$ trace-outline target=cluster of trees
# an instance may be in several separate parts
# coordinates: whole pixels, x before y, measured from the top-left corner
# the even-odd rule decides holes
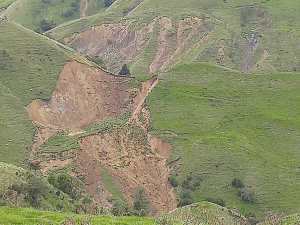
[[[237,192],[238,197],[242,200],[250,203],[254,203],[254,194],[252,190],[245,188],[244,182],[241,179],[235,178],[232,181],[232,186],[238,189]]]
[[[74,1],[70,3],[71,7],[71,9],[70,9],[66,12],[61,14],[61,17],[66,18],[67,18],[73,15],[74,13],[79,12],[80,8],[80,0],[74,0]]]
[[[169,181],[172,186],[176,188],[179,192],[179,196],[178,207],[180,207],[191,204],[194,202],[193,195],[193,191],[199,186],[200,186],[202,179],[200,176],[196,176],[192,174],[192,172],[190,172],[190,174],[187,175],[186,179],[181,182],[181,185],[179,182],[177,176],[173,175],[169,177]]]
[[[114,0],[104,0],[105,7],[109,7],[111,5],[116,1]]]
[[[49,22],[45,20],[41,20],[39,24],[39,26],[42,32],[44,32],[49,30],[56,26],[53,22],[54,21],[50,22]]]

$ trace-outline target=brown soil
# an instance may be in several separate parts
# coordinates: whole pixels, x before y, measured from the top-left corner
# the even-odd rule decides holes
[[[79,141],[79,145],[83,149],[82,154],[87,157],[78,157],[80,164],[82,163],[80,159],[84,158],[87,162],[93,162],[97,163],[112,175],[116,184],[122,192],[124,200],[132,207],[135,200],[135,194],[138,186],[145,188],[150,202],[150,215],[154,215],[164,210],[168,211],[176,208],[177,203],[173,188],[169,184],[168,179],[170,168],[166,166],[166,162],[171,153],[171,145],[160,140],[146,133],[140,135],[146,135],[146,143],[141,144],[139,138],[132,138],[130,129],[120,131],[116,131],[102,135],[94,135],[83,138]],[[102,178],[89,173],[85,177],[96,182]],[[90,188],[91,194],[95,195],[95,188]]]
[[[96,123],[103,119],[115,117],[124,112],[125,108],[124,109],[125,103],[130,99],[130,91],[127,83],[125,82],[129,78],[110,75],[97,68],[81,64],[74,61],[72,62],[68,62],[63,68],[57,81],[57,85],[52,93],[50,100],[46,101],[39,99],[32,101],[26,108],[30,116],[33,120],[35,124],[54,128],[55,129],[68,129],[72,133],[76,133],[80,132],[80,128],[85,125],[91,123]]]
[[[135,200],[135,192],[138,186],[145,188],[149,199],[151,215],[176,208],[176,197],[173,189],[167,180],[171,169],[166,163],[171,153],[171,145],[147,133],[150,119],[150,112],[144,104],[145,99],[158,82],[157,76],[141,84],[141,89],[129,88],[128,81],[138,82],[132,78],[109,75],[100,69],[81,64],[77,62],[68,62],[62,70],[50,100],[46,101],[38,99],[31,102],[26,108],[34,123],[44,127],[38,127],[35,133],[31,156],[43,159],[41,163],[41,171],[45,176],[48,171],[56,167],[64,167],[68,165],[75,165],[78,173],[83,174],[86,185],[86,191],[94,197],[95,201],[104,206],[112,206],[108,199],[111,194],[107,191],[104,183],[101,178],[100,170],[102,166],[113,177],[116,184],[122,192],[124,200],[132,207]],[[90,123],[96,123],[104,119],[114,117],[128,109],[132,109],[132,116],[128,120],[125,127],[114,127],[110,133],[98,134],[80,138],[78,144],[82,150],[72,149],[63,152],[59,155],[52,153],[44,153],[34,154],[34,151],[38,148],[59,129],[68,129],[73,133],[80,132],[81,127]],[[141,114],[144,119],[140,119]]]
[[[172,61],[180,58],[180,53],[187,54],[204,41],[208,37],[199,35],[199,38],[192,42],[192,38],[196,36],[199,28],[203,26],[203,20],[197,17],[189,17],[179,20],[177,28],[173,25],[171,19],[167,17],[163,17],[158,20],[158,25],[159,29],[157,34],[153,34],[153,29],[157,19],[139,29],[134,30],[135,21],[126,21],[121,23],[111,24],[101,24],[103,25],[93,27],[79,34],[72,34],[71,36],[64,39],[66,43],[72,43],[72,47],[73,47],[85,55],[97,55],[106,61],[108,70],[114,73],[118,73],[123,65],[123,64],[131,61],[140,54],[144,46],[143,45],[149,40],[151,35],[155,35],[156,41],[156,51],[151,63],[149,61],[149,73],[165,69]],[[210,18],[206,18],[205,21],[211,20]]]
[[[157,51],[151,64],[149,67],[150,73],[165,69],[170,63],[174,58],[175,56],[179,54],[183,46],[186,45],[189,40],[194,36],[197,31],[199,27],[203,25],[203,21],[197,17],[188,17],[179,21],[177,30],[176,34],[171,32],[173,28],[171,18],[164,17],[159,20],[159,27],[160,27],[157,38],[156,47]]]
[[[153,32],[154,21],[138,30],[133,30],[129,27],[132,23],[130,21],[126,21],[122,23],[112,24],[102,24],[102,25],[93,27],[77,35],[77,39],[73,42],[72,46],[83,54],[86,55],[98,55],[103,59],[108,62],[106,66],[107,66],[108,70],[114,73],[118,73],[123,65],[124,64],[134,59],[140,53],[142,49],[142,45],[147,41],[145,35]]]

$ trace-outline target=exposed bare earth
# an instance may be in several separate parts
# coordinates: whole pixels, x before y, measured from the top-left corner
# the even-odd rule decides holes
[[[30,116],[33,120],[35,124],[37,124],[58,129],[68,129],[72,133],[76,133],[80,132],[80,128],[85,125],[91,123],[96,123],[103,119],[115,117],[125,111],[124,105],[129,99],[130,91],[125,77],[116,76],[110,75],[97,68],[81,64],[77,62],[68,62],[63,68],[57,81],[57,85],[51,95],[51,99],[47,101],[39,99],[32,101],[26,108]]]
[[[104,24],[97,26],[91,28],[78,34],[73,34],[69,37],[65,37],[65,43],[71,43],[73,47],[85,55],[97,55],[108,62],[107,65],[108,70],[115,73],[119,72],[123,64],[134,60],[141,52],[145,44],[152,35],[156,39],[155,54],[151,62],[148,62],[149,69],[149,73],[165,69],[172,61],[178,59],[181,52],[187,54],[198,45],[206,40],[205,36],[200,36],[199,31],[202,26],[204,21],[197,17],[188,17],[178,21],[178,27],[176,24],[172,24],[172,20],[167,17],[161,17],[163,18],[153,20],[150,24],[145,24],[141,29],[134,29],[134,21],[126,21],[121,23],[111,24]],[[159,29],[157,33],[153,33],[153,28],[157,22]],[[206,18],[205,21],[211,20],[210,18]]]
[[[129,87],[128,81],[138,82],[132,78],[109,75],[102,70],[75,62],[68,62],[62,70],[50,100],[46,101],[38,99],[31,102],[26,108],[34,123],[42,126],[36,130],[31,156],[34,157],[34,151],[40,147],[57,129],[68,130],[74,133],[80,132],[81,127],[90,123],[97,123],[103,119],[115,117],[128,109],[132,109],[132,115],[124,126],[120,127],[116,126],[108,133],[101,134],[97,133],[90,136],[79,138],[78,144],[82,150],[72,149],[63,152],[58,156],[51,153],[43,153],[44,159],[41,163],[41,172],[46,175],[48,171],[54,168],[72,165],[76,167],[77,172],[83,174],[86,185],[86,191],[93,196],[95,201],[104,206],[112,206],[108,199],[111,194],[107,191],[104,183],[101,178],[100,169],[102,167],[111,174],[116,184],[122,192],[124,200],[132,207],[135,200],[135,193],[138,186],[145,188],[150,204],[150,211],[151,215],[176,208],[176,197],[173,189],[167,180],[171,169],[166,163],[171,153],[171,145],[147,133],[151,113],[143,103],[150,92],[158,82],[157,76],[143,83],[140,89]]]
[[[122,66],[126,63],[134,59],[142,50],[142,45],[148,40],[145,40],[145,35],[153,32],[154,21],[138,30],[130,29],[131,21],[126,21],[126,22],[114,24],[107,24],[93,27],[77,35],[76,39],[73,43],[72,46],[85,55],[98,55],[103,59],[108,62],[107,65],[108,70],[115,73],[119,72]]]

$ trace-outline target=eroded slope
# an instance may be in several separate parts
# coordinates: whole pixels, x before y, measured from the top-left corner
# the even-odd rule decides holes
[[[37,127],[30,158],[41,161],[41,172],[46,175],[50,170],[61,167],[73,166],[77,170],[69,173],[74,175],[78,173],[83,174],[87,193],[92,195],[96,203],[106,206],[112,206],[108,199],[110,195],[100,175],[101,167],[105,169],[113,178],[118,188],[122,191],[123,198],[131,208],[136,198],[135,193],[138,187],[144,188],[147,194],[150,205],[149,211],[151,215],[176,208],[177,203],[173,188],[169,184],[168,179],[171,168],[166,162],[171,153],[171,145],[151,135],[147,131],[150,119],[150,113],[144,102],[148,94],[158,82],[157,76],[141,84],[132,78],[110,75],[98,68],[94,68],[74,61],[66,64],[58,79],[50,100],[34,100],[26,108],[34,123],[44,127]],[[59,155],[53,152],[43,153],[42,147],[59,130],[68,130],[77,137],[78,148],[60,149]],[[92,135],[79,134],[83,126],[91,123],[96,124],[108,118],[114,118],[128,110],[132,111],[129,116],[121,121],[109,124],[108,128],[91,134]],[[130,87],[130,83],[135,83],[134,87]]]
[[[99,26],[95,26],[78,34],[74,33],[69,37],[64,38],[66,44],[70,44],[81,53],[85,55],[96,55],[104,59],[107,63],[108,70],[115,73],[119,72],[124,63],[133,62],[139,64],[145,64],[147,72],[154,72],[163,70],[174,61],[175,62],[192,51],[206,39],[209,33],[203,31],[203,24],[212,19],[204,17],[201,19],[197,17],[191,16],[179,20],[174,23],[169,17],[164,17],[154,20],[147,24],[145,24],[140,28],[136,27],[136,22],[127,20],[123,22],[112,24],[103,24]],[[143,56],[147,48],[155,49],[154,53],[151,58]],[[136,62],[140,60],[142,62]]]

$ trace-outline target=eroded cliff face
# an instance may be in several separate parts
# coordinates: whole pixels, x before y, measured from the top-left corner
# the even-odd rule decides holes
[[[96,123],[104,119],[115,117],[120,114],[124,113],[126,103],[129,99],[130,93],[130,89],[127,82],[130,79],[123,77],[110,75],[98,68],[92,67],[74,61],[72,62],[68,62],[63,68],[57,81],[57,85],[52,93],[50,100],[46,100],[36,99],[26,106],[26,109],[35,123],[43,126],[66,130],[67,128],[72,133],[76,133],[80,132],[80,128],[89,123]]]
[[[144,104],[145,99],[158,82],[157,76],[143,83],[131,78],[110,75],[98,68],[91,67],[77,62],[68,62],[62,70],[50,100],[43,100],[37,99],[31,102],[26,108],[34,123],[40,125],[36,130],[31,154],[31,158],[40,157],[41,165],[41,172],[45,175],[52,169],[59,167],[74,166],[77,172],[83,175],[86,186],[86,192],[92,195],[95,201],[104,206],[112,206],[108,199],[111,195],[108,191],[101,177],[100,169],[104,168],[113,178],[117,186],[121,190],[124,200],[132,207],[135,200],[135,192],[138,187],[145,188],[150,205],[150,215],[154,215],[165,210],[169,211],[175,208],[177,204],[175,193],[168,181],[169,172],[172,168],[168,165],[167,160],[171,153],[171,145],[153,136],[147,132],[150,119],[150,111]],[[54,153],[35,152],[57,131],[69,129],[73,134],[83,132],[82,127],[91,123],[97,123],[107,118],[114,118],[126,111],[131,109],[131,114],[122,125],[114,124],[109,131],[102,133],[95,133],[89,136],[84,136],[78,139],[78,145],[81,149],[71,148],[53,157]],[[141,85],[141,88],[133,88],[129,86],[129,82],[134,82]]]
[[[166,17],[161,18],[158,18],[138,29],[134,29],[135,21],[126,21],[121,23],[111,24],[104,24],[97,26],[91,28],[78,34],[72,34],[71,36],[64,39],[66,44],[70,44],[81,53],[85,55],[97,55],[106,61],[108,70],[114,73],[118,73],[123,65],[124,64],[134,60],[142,51],[147,45],[148,39],[153,38],[156,40],[155,45],[150,47],[155,49],[155,53],[150,61],[144,62],[148,64],[148,72],[152,73],[157,71],[164,70],[172,61],[188,54],[198,45],[205,41],[208,34],[201,33],[201,28],[203,28],[203,23],[212,19],[208,18],[201,19],[197,17],[188,17],[180,20],[175,25],[170,18]],[[154,27],[158,26],[158,31],[154,33]]]
[[[146,35],[153,32],[154,21],[137,30],[134,30],[130,27],[132,24],[131,20],[115,24],[105,24],[98,26],[93,27],[77,35],[76,39],[73,43],[72,46],[80,52],[85,55],[98,55],[107,62],[107,66],[108,70],[114,73],[118,73],[123,65],[123,64],[127,63],[132,60],[142,51],[143,45],[147,40]]]

